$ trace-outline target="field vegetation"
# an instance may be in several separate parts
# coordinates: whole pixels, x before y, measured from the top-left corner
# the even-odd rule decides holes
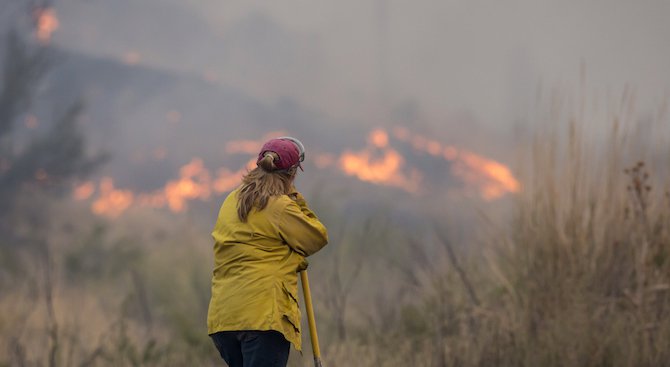
[[[664,112],[642,120],[634,110],[634,95],[627,91],[600,116],[552,97],[534,118],[529,139],[520,139],[518,171],[524,189],[506,201],[505,216],[492,215],[487,211],[493,204],[480,204],[479,220],[463,236],[449,220],[459,215],[455,207],[446,209],[448,216],[428,215],[423,227],[410,231],[391,223],[384,209],[364,220],[349,220],[325,194],[305,193],[331,230],[331,244],[313,259],[310,271],[325,366],[594,366],[631,367],[667,365],[670,358],[670,164],[668,117]],[[0,366],[167,366],[222,365],[205,331],[211,267],[211,221],[137,208],[113,222],[92,216],[88,208],[66,196],[70,182],[93,171],[100,157],[88,155],[75,123],[79,106],[64,114],[57,134],[47,134],[20,148],[10,125],[22,117],[26,107],[15,101],[17,86],[5,81],[0,108],[3,157],[13,157],[13,166],[0,171],[2,202],[0,250]],[[312,365],[306,332],[304,354],[292,353],[290,366]],[[37,165],[61,168],[37,180],[32,175]],[[27,60],[4,67],[31,67],[31,53],[21,53]],[[60,160],[48,160],[60,146]],[[56,165],[63,160],[73,165]]]

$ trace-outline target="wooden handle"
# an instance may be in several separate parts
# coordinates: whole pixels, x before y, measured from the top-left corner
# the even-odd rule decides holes
[[[306,270],[302,270],[304,271],[300,272],[306,311],[307,312],[308,322],[310,332],[310,336],[313,353],[314,357],[315,367],[322,367],[321,360],[321,356],[315,320],[308,278]]]

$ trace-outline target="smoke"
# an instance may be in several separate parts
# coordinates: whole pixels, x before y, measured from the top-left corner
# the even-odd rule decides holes
[[[664,70],[670,61],[670,49],[665,36],[670,33],[670,4],[664,1],[636,2],[622,1],[533,1],[529,0],[460,2],[427,0],[408,2],[382,0],[325,2],[285,1],[279,3],[259,1],[234,2],[204,1],[116,1],[112,2],[64,0],[58,4],[63,20],[59,40],[64,46],[95,54],[120,55],[130,51],[137,52],[144,62],[169,69],[198,73],[206,72],[219,81],[268,100],[286,96],[299,100],[307,106],[337,116],[368,121],[397,103],[408,100],[417,101],[435,125],[444,126],[444,117],[462,109],[471,110],[484,126],[505,129],[531,106],[537,85],[542,81],[549,84],[578,82],[581,65],[585,65],[588,78],[594,88],[603,93],[609,88],[620,89],[626,82],[635,85],[656,103],[670,85],[670,74]]]
[[[201,198],[192,191],[195,182],[211,190],[220,174],[219,188],[225,187],[247,167],[249,157],[230,150],[229,142],[252,141],[278,130],[299,136],[308,146],[317,169],[334,171],[374,184],[384,184],[411,193],[466,182],[481,196],[495,198],[520,189],[510,168],[518,121],[528,120],[538,90],[554,86],[606,94],[630,82],[643,94],[638,108],[644,111],[654,108],[670,85],[670,48],[664,40],[670,29],[666,21],[670,8],[665,2],[544,2],[526,1],[496,2],[390,1],[288,2],[148,1],[58,0],[48,24],[49,47],[59,52],[59,61],[43,91],[36,115],[83,97],[87,110],[84,120],[94,146],[110,152],[114,158],[100,174],[109,180],[81,184],[79,195],[130,190],[135,196],[118,202],[143,202],[153,206],[170,206],[165,191],[173,180],[186,200]],[[403,145],[387,145],[367,135],[379,128],[387,134],[400,127],[414,137]],[[208,178],[183,177],[178,170],[199,161],[201,171],[208,170]],[[173,208],[185,207],[177,201]]]

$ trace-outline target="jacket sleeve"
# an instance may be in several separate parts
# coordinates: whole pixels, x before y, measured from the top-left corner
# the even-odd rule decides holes
[[[328,240],[327,231],[325,227],[308,207],[303,197],[298,193],[293,200],[289,200],[279,219],[278,226],[279,234],[284,241],[294,250],[304,256],[309,256],[317,252],[327,244]]]

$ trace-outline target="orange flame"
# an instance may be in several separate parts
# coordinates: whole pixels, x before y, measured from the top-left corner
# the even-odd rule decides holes
[[[369,134],[368,141],[370,143],[374,146],[379,148],[383,148],[387,146],[388,144],[388,134],[384,131],[380,129],[375,129]]]
[[[180,212],[186,209],[188,201],[197,199],[206,200],[210,197],[212,184],[209,171],[204,166],[203,161],[199,158],[194,158],[180,169],[180,178],[176,180],[170,181],[161,189],[149,194],[142,194],[138,196],[138,205],[159,208],[167,206],[172,212]]]
[[[239,185],[244,174],[248,171],[252,170],[256,165],[256,160],[257,159],[253,158],[248,161],[246,166],[234,172],[224,168],[219,169],[217,177],[214,181],[213,186],[214,192],[221,193],[229,191]]]
[[[117,190],[114,186],[113,178],[108,177],[102,177],[99,187],[100,191],[100,196],[95,200],[91,206],[92,211],[96,214],[113,218],[117,217],[130,207],[134,199],[134,194],[128,190]]]
[[[39,42],[43,44],[47,44],[50,42],[52,35],[59,27],[59,22],[56,16],[55,10],[52,8],[46,7],[48,8],[38,8],[33,12],[33,16],[35,20],[35,28],[36,36]]]
[[[345,174],[358,177],[360,180],[385,185],[397,187],[401,188],[409,192],[417,192],[421,181],[421,177],[418,171],[412,171],[409,175],[403,172],[404,158],[395,150],[387,146],[388,144],[388,134],[379,128],[370,133],[368,140],[369,146],[363,150],[358,152],[347,151],[342,154],[339,161],[340,167]],[[374,157],[375,153],[380,153],[382,156]]]
[[[410,133],[406,128],[396,127],[392,132],[398,140],[410,143],[414,149],[435,156],[439,156],[454,163],[451,172],[468,184],[475,186],[481,197],[487,200],[497,199],[508,193],[512,193],[520,191],[520,185],[508,167],[498,162],[464,150],[460,150],[452,146],[443,145],[436,141],[420,135]]]
[[[234,171],[224,167],[218,168],[213,175],[204,165],[202,159],[194,158],[188,163],[180,168],[178,179],[169,181],[162,188],[150,193],[135,194],[129,190],[119,190],[114,187],[113,180],[108,177],[103,178],[99,185],[98,197],[91,206],[93,213],[110,217],[116,217],[132,206],[159,208],[167,208],[174,212],[184,211],[192,200],[206,200],[215,194],[221,194],[235,188],[240,182],[246,172],[256,167],[256,160],[255,156],[263,142],[270,138],[285,135],[281,130],[267,134],[261,140],[239,140],[226,143],[224,149],[227,154],[247,154],[252,156],[244,167]],[[366,147],[358,151],[347,150],[339,156],[327,153],[315,153],[313,160],[315,166],[323,169],[336,165],[347,175],[356,177],[363,181],[399,188],[411,193],[417,193],[421,190],[422,176],[416,169],[406,167],[406,161],[399,151],[392,148],[389,133],[382,129],[375,129],[368,135]],[[427,137],[411,133],[407,129],[399,127],[392,130],[392,135],[398,141],[406,143],[418,151],[450,161],[452,174],[462,180],[467,186],[476,190],[480,196],[486,200],[496,199],[506,194],[520,191],[520,186],[508,167],[498,162],[467,151],[446,145]],[[86,200],[95,193],[95,185],[89,181],[76,187],[72,196],[78,200]],[[163,147],[154,151],[154,156],[158,159],[164,159],[167,152]]]
[[[186,200],[200,199],[204,200],[209,198],[211,192],[210,187],[210,173],[205,169],[201,159],[195,158],[191,162],[180,169],[180,179],[175,181],[168,182],[164,190],[168,205],[172,211],[179,212],[186,208]]]
[[[92,181],[88,181],[78,185],[74,188],[73,195],[74,199],[79,200],[85,200],[91,197],[95,190],[95,185]]]
[[[183,212],[188,206],[188,202],[194,200],[207,200],[213,193],[220,194],[231,190],[239,184],[244,174],[257,166],[255,157],[249,160],[245,166],[236,171],[232,171],[226,168],[219,168],[214,177],[206,167],[201,159],[196,157],[180,168],[178,179],[169,181],[161,188],[153,192],[136,194],[129,190],[119,190],[114,187],[113,181],[110,177],[101,178],[99,196],[93,203],[91,208],[94,213],[112,218],[117,217],[132,206],[159,208],[167,207],[173,212]],[[287,134],[281,131],[275,131],[267,134],[260,140],[255,141],[249,140],[231,141],[226,146],[226,152],[231,153],[256,153],[266,139]],[[91,197],[95,191],[95,185],[91,183],[85,183],[74,188],[73,197],[77,200],[85,200]],[[167,154],[166,148],[158,148],[152,153],[156,159],[164,159]],[[175,121],[182,118],[178,111],[171,111],[167,116]]]
[[[483,198],[489,200],[497,199],[508,193],[518,192],[520,188],[520,184],[512,174],[509,168],[498,162],[490,160],[472,153],[461,152],[462,159],[454,167],[453,172],[460,177],[466,182],[479,187],[480,193]]]

